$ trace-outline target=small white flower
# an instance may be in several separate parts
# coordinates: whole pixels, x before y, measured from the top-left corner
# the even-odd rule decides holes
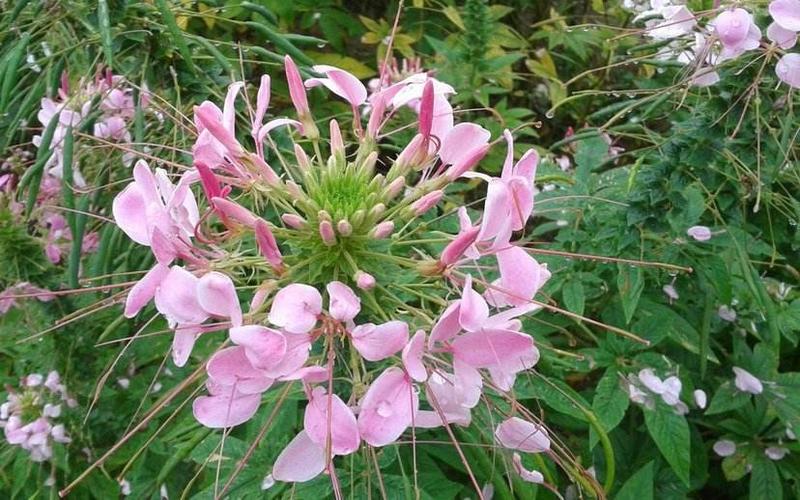
[[[123,479],[119,481],[120,487],[120,493],[124,496],[129,496],[131,493],[131,485],[129,481],[125,479]]]
[[[698,389],[693,392],[694,401],[697,407],[701,409],[705,409],[707,404],[707,396],[704,390]]]
[[[644,368],[638,374],[638,378],[646,388],[656,394],[660,395],[664,393],[666,389],[662,380],[657,376],[656,376],[651,368]]]
[[[731,456],[736,453],[736,445],[733,441],[727,440],[719,440],[713,444],[713,450],[718,456],[725,457]]]
[[[728,322],[732,322],[736,321],[737,316],[736,311],[726,305],[721,305],[718,310],[718,316],[723,320]]]
[[[732,368],[735,374],[735,378],[734,382],[736,387],[741,391],[756,395],[757,395],[763,392],[763,384],[759,379],[744,369],[737,367]]]
[[[697,241],[708,241],[712,235],[711,231],[708,227],[704,226],[692,226],[687,231],[687,235],[691,237]]]
[[[679,295],[676,289],[673,284],[667,284],[662,287],[662,290],[666,296],[671,300],[669,301],[675,301],[679,299]]]
[[[127,378],[118,378],[117,383],[121,388],[126,390],[129,388],[130,384],[130,380]]]

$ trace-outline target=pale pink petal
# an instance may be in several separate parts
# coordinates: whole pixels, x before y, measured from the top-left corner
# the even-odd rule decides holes
[[[201,306],[197,298],[197,284],[199,279],[183,268],[178,266],[173,266],[168,273],[161,281],[155,294],[155,303],[157,308],[171,323],[188,324],[200,324],[208,318],[208,314]]]
[[[351,331],[352,343],[361,356],[369,361],[378,361],[386,358],[394,354],[402,349],[408,341],[408,324],[402,321],[393,320],[379,325],[375,325],[371,323],[357,326]]]
[[[135,242],[144,245],[150,245],[150,238],[149,227],[146,216],[148,202],[139,184],[137,183],[131,183],[116,196],[112,204],[112,212],[116,223],[119,228]]]
[[[791,48],[796,44],[798,36],[796,32],[782,27],[777,22],[773,22],[768,27],[766,33],[767,38],[781,48],[787,50]]]
[[[756,395],[763,393],[763,383],[756,377],[749,372],[739,367],[733,367],[732,369],[735,374],[735,384],[736,388],[743,392],[745,392]]]
[[[522,463],[522,459],[519,453],[514,452],[512,456],[512,462],[515,470],[520,476],[525,481],[537,484],[544,484],[544,476],[538,471],[526,469]]]
[[[193,401],[193,413],[196,419],[203,425],[210,428],[223,428],[239,425],[249,420],[257,411],[261,401],[261,394],[241,394],[230,387],[222,394],[199,397]]]
[[[800,89],[800,54],[796,53],[787,53],[780,58],[775,67],[775,71],[780,80],[793,88]]]
[[[427,371],[422,361],[423,354],[425,346],[425,332],[419,329],[403,349],[402,354],[402,361],[406,371],[412,379],[418,382],[424,382],[428,376]]]
[[[245,354],[249,361],[254,367],[265,370],[269,370],[283,361],[287,351],[287,341],[284,335],[278,331],[259,325],[247,325],[231,328],[229,332],[230,337],[233,342],[245,348]]]
[[[419,402],[418,395],[403,370],[395,366],[387,369],[373,381],[361,402],[358,425],[361,436],[368,444],[378,447],[393,443],[411,425],[413,416],[417,411]]]
[[[291,482],[307,482],[322,473],[326,465],[325,448],[314,443],[305,432],[301,431],[284,449],[277,458],[272,471],[272,476],[276,481]]]
[[[323,387],[315,387],[312,393],[305,411],[304,420],[304,429],[310,440],[325,449],[330,439],[330,451],[335,455],[346,455],[354,452],[359,448],[360,440],[356,419],[352,411],[336,394],[328,395]],[[327,411],[330,405],[331,412]]]
[[[790,30],[794,32],[800,32],[800,0],[773,0],[769,5],[768,9],[770,14],[776,23],[786,30]]]
[[[209,272],[199,279],[197,286],[197,298],[199,303],[203,309],[210,314],[219,317],[230,318],[231,322],[234,327],[242,325],[242,312],[233,282],[227,275],[217,272]]]
[[[515,246],[511,246],[496,253],[500,275],[500,280],[494,284],[492,288],[487,289],[486,297],[490,304],[497,306],[507,305],[522,306],[529,304],[531,300],[552,275],[545,265],[540,264],[522,248]]]
[[[479,330],[489,315],[488,305],[481,295],[472,288],[472,277],[468,274],[465,279],[459,311],[459,322],[462,328],[469,331]]]
[[[176,330],[173,339],[171,355],[174,363],[177,367],[181,367],[185,365],[192,351],[197,338],[201,332],[200,327],[186,326],[179,326]]]
[[[519,160],[514,168],[513,173],[515,176],[519,176],[525,179],[531,183],[535,180],[536,171],[540,158],[538,153],[534,149],[530,149],[525,152],[521,159]]]
[[[477,239],[483,241],[490,239],[498,235],[501,231],[504,224],[507,224],[508,219],[511,215],[511,195],[507,184],[502,180],[495,178],[487,185],[487,193],[484,205],[484,211],[481,222],[480,229]]]
[[[344,322],[352,321],[360,311],[360,300],[350,287],[338,281],[332,281],[326,286],[329,296],[329,313],[336,320]]]
[[[517,365],[519,360],[533,349],[533,340],[529,335],[519,332],[504,330],[482,330],[474,332],[469,332],[458,337],[453,343],[453,356],[474,368],[486,368],[492,366]]]
[[[318,65],[311,68],[316,72],[326,74],[327,78],[313,78],[306,80],[305,85],[310,88],[319,85],[323,85],[337,95],[348,101],[354,108],[366,102],[367,92],[363,84],[353,75],[336,67],[324,65]]]
[[[287,344],[286,349],[286,353],[282,360],[274,366],[270,367],[263,367],[265,374],[275,378],[287,376],[297,371],[305,364],[308,359],[311,346],[310,337],[304,334],[285,334]]]
[[[285,64],[285,71],[291,100],[300,118],[310,114],[306,93],[303,84],[302,78],[296,65],[290,56],[286,55],[284,60]]]
[[[550,450],[550,440],[547,432],[545,428],[517,417],[511,417],[500,424],[496,429],[495,436],[502,446],[510,449],[514,449],[530,453],[538,453]]]
[[[721,41],[726,46],[736,46],[742,42],[747,36],[750,25],[752,22],[752,16],[746,10],[739,8],[726,10],[719,14],[713,22],[714,29]]]
[[[434,324],[428,342],[429,348],[432,348],[436,342],[445,342],[453,338],[461,331],[461,327],[459,318],[460,314],[460,300],[452,303],[442,312],[438,321]]]
[[[252,127],[254,131],[258,129],[263,122],[263,119],[268,108],[270,99],[270,90],[271,80],[270,76],[265,74],[261,76],[259,88],[257,94],[257,102],[255,114]]]
[[[293,333],[305,333],[309,331],[316,325],[318,315],[322,312],[322,297],[316,289],[308,285],[294,283],[280,290],[275,297],[269,315],[269,321],[275,325],[282,327]]]
[[[329,372],[327,368],[321,366],[314,365],[310,366],[304,367],[279,378],[279,380],[286,381],[301,380],[308,384],[315,383],[319,383],[328,380],[329,376]]]
[[[459,164],[465,160],[474,151],[487,144],[491,135],[489,131],[476,124],[464,122],[453,127],[444,138],[439,152],[439,156],[445,165],[452,165]]]
[[[131,318],[137,315],[153,298],[161,282],[170,273],[170,268],[165,265],[157,263],[154,267],[149,270],[131,289],[127,294],[124,312],[124,317]]]
[[[273,384],[273,379],[269,377],[262,371],[253,366],[245,353],[246,349],[241,346],[233,346],[221,350],[215,353],[208,362],[206,368],[209,379],[216,384],[227,386],[234,386],[238,392],[245,394],[263,393]]]
[[[303,133],[303,125],[299,121],[287,118],[276,118],[259,127],[256,136],[256,140],[260,143],[262,143],[269,133],[276,128],[284,126],[294,126],[299,132]]]

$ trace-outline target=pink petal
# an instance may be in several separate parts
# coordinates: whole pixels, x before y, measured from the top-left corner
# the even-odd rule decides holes
[[[200,327],[182,326],[176,329],[173,339],[172,348],[172,356],[174,364],[179,368],[185,365],[193,349],[197,338],[201,332]]]
[[[742,42],[747,36],[750,25],[752,22],[752,17],[746,10],[739,8],[730,10],[726,10],[719,14],[713,22],[714,28],[722,43],[726,46],[735,46]]]
[[[403,349],[402,354],[402,361],[406,371],[412,379],[418,382],[424,382],[428,377],[427,371],[422,361],[425,344],[425,332],[419,329]]]
[[[244,151],[242,147],[235,138],[233,131],[228,129],[224,122],[226,118],[225,114],[221,115],[218,107],[209,101],[205,101],[201,105],[194,108],[195,116],[195,120],[201,125],[202,129],[207,130],[227,151],[232,157],[239,157],[243,155]]]
[[[338,281],[333,281],[326,286],[329,296],[329,313],[336,320],[344,322],[352,321],[360,311],[360,300],[350,287]]]
[[[196,419],[203,425],[210,428],[224,428],[239,425],[249,420],[256,412],[260,406],[261,394],[242,394],[229,387],[225,393],[211,396],[201,396],[193,401],[193,413]]]
[[[335,455],[346,455],[354,452],[359,448],[360,440],[356,419],[349,407],[335,394],[329,396],[323,387],[315,387],[312,393],[305,411],[304,420],[304,429],[310,440],[325,450],[330,436],[330,451]],[[329,405],[331,410],[330,415],[328,411]]]
[[[739,367],[733,367],[732,369],[735,374],[735,384],[736,388],[743,392],[745,392],[756,395],[763,393],[763,385],[760,380],[749,372]]]
[[[253,121],[253,130],[257,130],[263,122],[263,119],[269,104],[270,98],[270,87],[271,81],[270,76],[265,74],[261,76],[259,88],[257,94],[257,104],[255,114]]]
[[[275,297],[269,315],[269,322],[284,328],[291,333],[305,333],[309,331],[316,325],[318,315],[322,312],[322,297],[316,289],[308,285],[294,283],[280,290]]]
[[[509,202],[510,214],[513,222],[512,227],[514,231],[523,229],[533,210],[534,200],[533,186],[528,180],[521,177],[514,176],[508,180],[509,194]]]
[[[373,446],[384,446],[397,440],[412,422],[412,416],[417,412],[419,401],[418,396],[405,374],[400,368],[392,367],[387,369],[373,381],[362,400],[358,421],[358,427],[363,440]]]
[[[783,28],[795,32],[800,32],[800,0],[773,0],[769,5],[768,9],[770,14],[777,24]]]
[[[439,319],[433,326],[428,342],[429,349],[433,347],[436,342],[445,342],[451,339],[461,332],[460,318],[460,306],[461,300],[451,303],[442,313]]]
[[[439,259],[441,263],[448,266],[454,264],[467,252],[468,252],[477,239],[481,230],[481,226],[475,226],[467,230],[460,232],[443,250]]]
[[[433,84],[431,80],[429,80],[424,84],[421,100],[419,114],[419,128],[418,133],[427,138],[430,136],[433,122],[433,115],[434,99]]]
[[[130,184],[114,198],[112,205],[112,212],[116,223],[119,228],[135,242],[144,245],[150,245],[149,225],[145,216],[147,212],[147,200],[139,184],[134,182]]]
[[[490,239],[496,236],[500,233],[503,226],[511,215],[511,195],[507,183],[499,179],[495,178],[490,181],[487,187],[487,193],[484,205],[484,211],[481,222],[480,231],[477,240],[482,241]]]
[[[301,431],[284,449],[277,458],[272,471],[272,475],[275,480],[286,482],[307,482],[322,473],[326,465],[325,449],[314,443],[309,437],[305,431]]]
[[[378,361],[386,358],[394,354],[403,348],[408,341],[408,324],[402,321],[395,320],[387,322],[377,326],[371,323],[357,326],[352,330],[351,334],[353,345],[363,358],[369,361]]]
[[[280,380],[285,381],[301,380],[304,382],[309,384],[314,383],[319,383],[328,380],[329,376],[328,369],[321,366],[313,365],[305,367],[299,369],[284,376],[280,377]]]
[[[480,329],[483,324],[489,316],[488,306],[486,302],[480,294],[473,290],[472,285],[472,277],[468,274],[465,279],[459,311],[459,322],[462,328],[468,331],[474,331]]]
[[[363,84],[353,75],[348,72],[332,66],[322,65],[312,66],[313,70],[318,73],[324,73],[329,78],[314,78],[308,79],[305,83],[306,87],[310,88],[322,84],[337,95],[348,101],[354,108],[366,102],[367,92]]]
[[[520,476],[525,481],[537,484],[544,484],[544,476],[539,472],[534,470],[530,470],[526,469],[522,463],[521,455],[515,452],[512,457],[512,462],[515,470]]]
[[[550,440],[547,432],[544,427],[529,422],[517,417],[511,417],[500,424],[496,429],[495,436],[503,447],[509,448],[531,453],[538,453],[550,450]]]
[[[534,348],[532,339],[528,334],[506,330],[480,330],[475,332],[469,332],[458,337],[453,343],[453,353],[454,357],[475,368],[483,368],[506,365],[515,366],[519,364],[518,360],[522,358]]]
[[[131,318],[137,315],[150,301],[155,295],[157,289],[161,282],[170,273],[170,268],[165,265],[157,263],[154,267],[149,270],[131,289],[126,298],[124,313],[124,317]]]
[[[487,144],[491,135],[489,131],[476,124],[465,122],[457,125],[450,130],[444,138],[439,152],[439,156],[445,165],[453,165],[461,163],[472,153],[479,148]]]
[[[237,203],[226,199],[217,197],[211,200],[215,209],[222,214],[248,227],[254,227],[257,217],[251,212]]]
[[[551,276],[546,266],[540,264],[522,248],[515,246],[511,246],[496,253],[501,279],[487,291],[486,297],[490,304],[497,306],[505,305],[522,306],[529,304],[531,300]]]
[[[221,350],[215,353],[207,363],[206,370],[209,378],[215,384],[223,386],[234,386],[238,392],[245,394],[259,394],[267,390],[273,384],[273,379],[266,376],[263,372],[252,365],[246,355],[244,346],[233,346]]]
[[[277,364],[271,367],[265,367],[263,372],[267,375],[275,378],[289,376],[301,368],[308,359],[311,346],[310,337],[304,334],[285,334],[287,344],[286,349],[286,353],[282,360]]]
[[[208,318],[208,313],[201,307],[197,297],[197,284],[199,279],[183,268],[178,266],[173,266],[168,273],[162,280],[155,294],[155,303],[157,308],[171,323],[188,324],[200,324]]]
[[[151,248],[155,256],[158,263],[168,267],[177,256],[176,251],[171,241],[158,227],[154,227],[151,236]]]
[[[781,26],[775,21],[768,26],[766,33],[769,40],[775,43],[780,47],[786,50],[793,48],[797,41],[797,33],[794,31],[786,29]]]
[[[268,370],[276,366],[283,361],[287,351],[287,340],[282,333],[260,325],[248,325],[231,328],[229,332],[231,340],[236,344],[245,348],[245,354],[249,361],[257,369]]]
[[[513,171],[513,175],[522,177],[531,183],[535,180],[536,171],[540,158],[538,153],[533,149],[529,149],[516,164]]]
[[[285,71],[291,100],[298,114],[301,118],[310,114],[306,93],[303,85],[302,78],[296,65],[289,55],[285,55]]]
[[[242,325],[242,311],[237,296],[235,287],[230,277],[218,272],[210,272],[200,278],[197,284],[197,298],[199,303],[203,309],[210,314],[219,317],[230,318],[231,322],[234,327]]]
[[[255,231],[256,239],[259,249],[262,254],[273,267],[277,269],[282,267],[282,256],[276,240],[267,223],[263,219],[257,218],[255,224]]]
[[[796,53],[787,53],[780,58],[776,65],[775,69],[776,73],[780,80],[794,88],[800,89],[800,54]]]

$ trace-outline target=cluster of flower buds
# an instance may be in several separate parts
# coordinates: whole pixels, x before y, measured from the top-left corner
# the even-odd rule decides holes
[[[46,165],[48,174],[60,179],[63,171],[63,149],[66,135],[69,128],[77,129],[87,120],[94,106],[98,106],[99,116],[93,117],[94,123],[92,134],[97,138],[120,143],[131,142],[131,136],[128,127],[135,114],[134,90],[121,75],[113,75],[109,69],[102,73],[98,72],[93,81],[80,82],[76,89],[71,89],[66,73],[62,77],[57,99],[43,98],[37,117],[43,127],[47,127],[57,114],[59,119],[49,146],[53,153]],[[85,179],[79,170],[73,167],[73,179],[76,186],[83,188],[86,184]],[[144,90],[140,94],[141,108],[147,107],[150,97],[148,91]],[[42,136],[33,136],[33,144],[38,147],[42,144]],[[127,162],[131,156],[123,155]]]
[[[685,5],[666,0],[650,0],[650,8],[639,13],[636,19],[646,19],[647,35],[659,40],[675,40],[689,35],[694,36],[694,46],[688,50],[683,50],[677,42],[672,43],[658,55],[663,58],[670,58],[676,55],[679,62],[693,65],[695,69],[691,79],[693,85],[708,86],[717,83],[720,77],[715,68],[721,63],[763,46],[768,53],[780,55],[775,68],[775,73],[781,81],[794,88],[800,88],[800,54],[785,52],[795,46],[800,28],[800,0],[772,0],[767,8],[773,20],[765,32],[770,44],[762,44],[762,31],[755,22],[753,14],[744,8],[737,6],[726,7],[702,29],[698,29],[697,16]]]
[[[534,179],[539,157],[531,148],[515,163],[512,134],[503,133],[509,149],[499,178],[471,171],[489,150],[490,133],[476,123],[455,123],[447,97],[454,89],[422,72],[376,90],[369,98],[363,83],[349,73],[329,65],[311,68],[322,76],[304,81],[289,56],[284,68],[297,118],[264,120],[270,100],[270,76],[262,76],[250,122],[255,152],[248,151],[235,135],[235,102],[245,83],[231,84],[222,109],[207,101],[194,109],[198,136],[193,149],[194,165],[174,184],[165,170],[153,171],[141,160],[133,169],[134,180],[113,200],[115,223],[134,241],[151,248],[157,263],[127,294],[125,316],[133,317],[152,300],[174,330],[173,361],[185,365],[199,334],[228,329],[232,346],[219,349],[206,364],[208,394],[194,400],[194,417],[212,429],[238,425],[252,418],[260,407],[263,393],[280,383],[301,381],[307,398],[303,429],[277,458],[271,477],[277,481],[305,481],[332,469],[332,458],[355,452],[363,442],[375,447],[394,443],[409,427],[432,428],[447,424],[468,425],[485,387],[501,393],[511,390],[517,373],[533,367],[540,357],[531,336],[521,332],[521,316],[539,308],[532,299],[551,275],[523,247],[511,242],[513,232],[524,230],[533,209]],[[481,218],[473,224],[463,206],[458,211],[461,229],[437,256],[412,253],[409,246],[398,256],[389,249],[421,225],[421,216],[438,206],[448,185],[462,176],[486,181],[487,195]],[[448,294],[452,283],[462,288],[461,298],[450,303],[436,322],[380,302],[391,295],[384,290],[397,268],[414,274],[421,283],[442,279],[441,291]],[[329,122],[327,155],[322,152],[321,135],[309,107],[305,88],[323,86],[351,105],[356,146],[350,149],[336,119]],[[534,453],[549,450],[550,442],[545,428],[513,415],[497,428],[497,439],[505,448]],[[417,113],[417,134],[388,165],[379,165],[381,129],[406,106]],[[306,140],[295,142],[290,161],[278,151],[269,133],[287,125]],[[494,282],[477,281],[468,272],[484,257],[497,262]],[[235,281],[258,279],[247,313],[243,312]],[[541,474],[523,468],[520,455],[514,455],[514,467],[527,481],[542,482]],[[190,186],[199,181],[208,205],[202,212]],[[282,168],[277,172],[269,163],[265,148],[272,147]],[[257,249],[259,256],[246,255],[248,242]],[[353,381],[349,388],[338,387],[342,378]],[[369,107],[367,125],[362,126],[363,109]],[[312,144],[312,154],[300,144]]]
[[[57,372],[52,371],[45,377],[40,374],[31,374],[23,377],[18,392],[9,388],[6,401],[0,405],[0,425],[4,430],[5,438],[10,445],[19,446],[30,453],[31,460],[38,462],[46,461],[52,457],[52,443],[69,443],[71,440],[63,423],[57,422],[62,413],[62,403],[70,408],[77,406],[77,402],[68,394]]]

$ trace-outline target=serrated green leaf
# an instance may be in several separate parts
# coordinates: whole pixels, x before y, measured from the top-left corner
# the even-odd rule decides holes
[[[783,489],[780,476],[776,466],[772,461],[762,457],[761,459],[752,464],[751,476],[749,485],[750,497],[752,499],[782,500],[783,496]]]
[[[570,311],[579,315],[583,315],[585,304],[585,294],[582,282],[577,279],[573,279],[566,281],[562,289],[562,295],[566,308]]]
[[[688,424],[684,416],[676,414],[672,409],[660,405],[654,410],[644,410],[646,426],[650,435],[653,439],[662,455],[680,480],[689,487],[690,467],[691,463],[690,452],[690,436]]]

